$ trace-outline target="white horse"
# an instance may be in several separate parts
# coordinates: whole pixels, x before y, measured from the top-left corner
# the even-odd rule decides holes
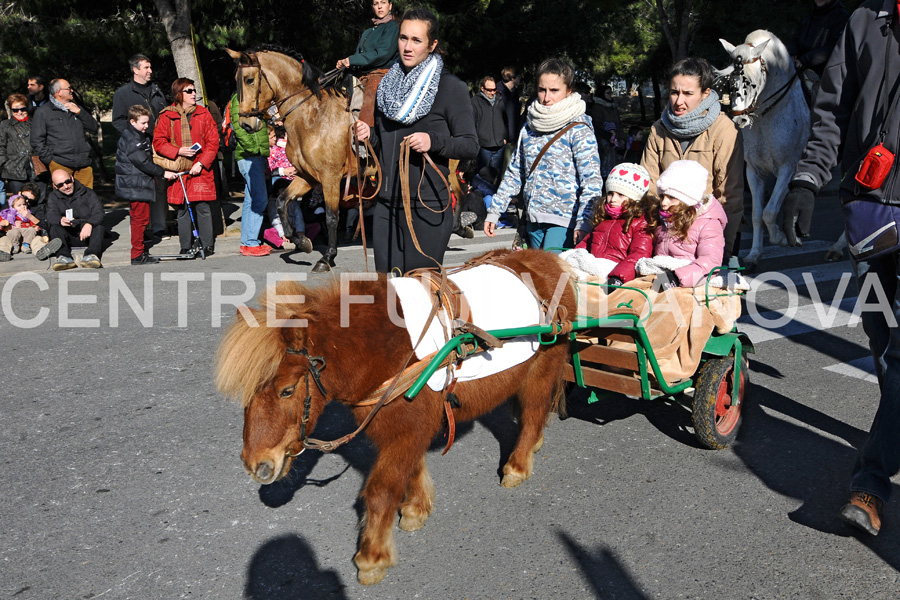
[[[763,222],[768,229],[770,243],[777,245],[801,245],[794,234],[794,222],[785,223],[783,232],[777,219],[792,176],[808,139],[810,128],[810,113],[802,91],[802,84],[786,47],[774,34],[765,30],[757,30],[748,35],[744,43],[736,47],[725,40],[719,40],[731,56],[733,64],[725,70],[715,72],[718,76],[727,78],[731,110],[734,122],[742,130],[747,176],[753,199],[752,219],[753,225],[753,242],[751,250],[744,260],[745,265],[752,269],[759,260],[762,250]],[[765,202],[765,182],[769,175],[774,175],[777,180],[769,201]]]

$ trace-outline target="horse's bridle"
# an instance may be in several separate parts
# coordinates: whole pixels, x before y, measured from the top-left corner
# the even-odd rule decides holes
[[[260,98],[262,83],[262,79],[274,94],[275,90],[270,83],[260,63],[256,53],[246,53],[245,55],[250,61],[246,64],[238,63],[237,68],[238,73],[241,69],[250,68],[257,68],[260,80],[257,85],[256,96],[254,107],[248,112],[239,112],[238,116],[244,118],[255,117],[262,120],[266,120],[267,114],[260,109]],[[280,116],[283,120],[292,112],[298,108],[309,99],[315,95],[315,92],[306,88],[309,94],[299,102]],[[287,96],[281,100],[273,103],[279,113],[281,108],[286,101],[301,94],[304,90],[302,89]],[[237,89],[238,102],[242,102],[243,90],[243,82],[239,82]],[[304,62],[302,58],[300,63]]]
[[[300,431],[298,441],[300,445],[300,449],[292,453],[290,445],[286,451],[286,455],[292,458],[299,456],[308,446],[309,439],[306,431],[311,408],[311,397],[309,385],[309,379],[311,375],[316,386],[326,400],[328,396],[321,379],[321,374],[326,366],[326,359],[322,356],[310,356],[306,348],[295,349],[287,347],[286,352],[293,355],[300,355],[306,358],[309,366],[305,376],[306,395],[304,401],[303,410],[303,414],[301,418]]]
[[[753,88],[758,87],[751,80],[744,70],[744,65],[752,64],[756,62],[760,62],[764,82],[768,72],[767,66],[765,60],[761,57],[757,57],[748,61],[738,58],[733,62],[734,68],[732,72],[728,77],[728,87],[730,95],[734,91],[738,89],[738,82],[743,82],[746,87]],[[757,94],[750,106],[743,110],[739,111],[731,111],[732,116],[737,116],[748,113],[753,113],[757,109],[759,96]]]
[[[749,107],[739,111],[729,111],[732,116],[739,116],[748,114],[751,119],[764,116],[785,97],[795,79],[799,76],[799,72],[794,68],[794,75],[780,88],[763,101],[759,100],[759,93]],[[737,89],[736,82],[740,80],[748,86],[754,88],[758,87],[750,79],[744,71],[744,65],[760,62],[763,76],[763,87],[768,73],[768,69],[765,61],[761,56],[750,60],[736,59],[734,63],[734,69],[728,77],[728,83],[729,95]],[[773,102],[760,113],[756,114],[759,106],[774,98]]]

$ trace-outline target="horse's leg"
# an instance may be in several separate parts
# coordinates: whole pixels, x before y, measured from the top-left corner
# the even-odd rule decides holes
[[[793,165],[781,165],[778,170],[776,182],[763,214],[763,221],[767,226],[769,234],[769,240],[771,244],[784,246],[789,244],[789,239],[782,230],[780,224],[777,220],[784,198],[787,193],[789,183],[793,174],[794,169]],[[791,219],[791,228],[793,231],[793,219]],[[789,245],[800,245],[799,243],[793,243]],[[796,238],[792,235],[794,241],[796,242]]]
[[[358,551],[353,559],[358,571],[358,582],[367,585],[378,583],[386,576],[386,569],[396,564],[397,556],[393,530],[394,520],[414,474],[420,474],[428,439],[423,443],[418,431],[398,432],[392,443],[381,448],[362,493],[366,508]]]
[[[322,258],[317,262],[312,271],[318,273],[329,272],[334,264],[334,260],[337,254],[337,229],[339,217],[340,183],[340,179],[336,180],[331,180],[323,184],[323,190],[326,207],[326,225],[328,236],[328,247]],[[362,214],[359,218],[364,218]]]
[[[409,481],[404,499],[400,507],[401,517],[399,525],[402,530],[411,532],[419,529],[424,525],[432,511],[435,493],[433,481],[428,470],[425,456],[424,455]]]
[[[519,427],[519,436],[515,446],[507,462],[502,469],[503,475],[501,485],[510,488],[518,486],[533,474],[533,454],[543,446],[543,432],[551,409],[559,399],[561,392],[562,373],[565,366],[568,350],[564,343],[555,346],[543,349],[532,363],[525,379],[517,391],[517,400]]]
[[[765,191],[765,178],[748,166],[747,173],[747,181],[751,190],[752,200],[752,216],[753,236],[751,249],[744,261],[745,266],[752,271],[755,267],[761,255],[763,244],[762,240],[763,232],[763,206]]]

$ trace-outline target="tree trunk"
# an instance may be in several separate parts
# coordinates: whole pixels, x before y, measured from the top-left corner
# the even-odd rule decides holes
[[[669,16],[663,4],[663,0],[655,0],[660,23],[671,51],[673,57],[673,61],[676,62],[688,56],[689,46],[689,42],[692,38],[690,30],[690,18],[694,0],[683,0],[679,11],[676,4],[676,16],[672,19],[678,26],[678,31],[673,31],[670,22]]]
[[[644,82],[641,80],[639,80],[637,86],[638,98],[641,116],[641,123],[647,123],[646,104],[645,99],[643,91],[643,86]]]
[[[658,74],[654,71],[651,76],[651,80],[654,93],[654,120],[660,117],[662,113],[662,108],[663,104],[662,99],[662,93]]]
[[[153,0],[162,20],[171,48],[177,72],[179,77],[193,79],[197,92],[197,103],[205,106],[203,82],[199,66],[196,60],[192,34],[191,17],[191,0]],[[168,88],[164,82],[161,86],[164,90]]]

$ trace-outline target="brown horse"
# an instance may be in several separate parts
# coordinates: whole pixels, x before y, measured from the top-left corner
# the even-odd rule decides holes
[[[312,431],[326,404],[334,399],[348,406],[359,424],[363,422],[373,408],[358,404],[400,371],[412,349],[408,332],[390,320],[389,309],[402,315],[399,307],[388,307],[389,295],[386,275],[380,273],[375,280],[351,282],[344,293],[375,298],[373,303],[355,303],[348,315],[342,315],[341,285],[333,282],[310,288],[283,281],[277,289],[283,303],[276,303],[271,289],[259,297],[260,309],[243,309],[225,335],[217,354],[217,387],[223,394],[240,400],[244,407],[242,462],[252,478],[266,485],[286,475],[305,435]],[[361,494],[367,508],[355,560],[361,584],[375,584],[385,576],[387,568],[397,563],[392,524],[399,510],[401,530],[412,531],[422,528],[433,508],[434,488],[426,463],[426,451],[445,423],[444,395],[426,386],[412,401],[400,399],[383,406],[364,430],[377,449],[377,457]],[[515,487],[533,474],[533,455],[543,444],[543,430],[551,410],[561,410],[563,377],[569,351],[564,335],[557,344],[540,346],[536,354],[523,363],[480,380],[459,382],[454,391],[460,402],[452,410],[455,421],[467,421],[483,415],[514,395],[519,428],[518,440],[503,470],[502,486]],[[557,256],[534,249],[520,252],[496,251],[489,253],[495,264],[506,266],[528,282],[530,275],[537,297],[550,301],[561,278],[571,272]],[[576,299],[571,282],[563,287],[560,302],[569,315],[575,315]],[[285,295],[304,296],[303,304],[284,303]],[[291,327],[276,319],[306,319]],[[301,425],[305,405],[309,407],[307,424]]]
[[[297,201],[317,183],[322,184],[326,207],[326,224],[328,235],[328,248],[312,270],[317,273],[329,271],[337,254],[337,231],[342,178],[357,176],[357,163],[351,150],[350,126],[352,122],[347,96],[333,87],[323,89],[319,82],[317,70],[301,57],[295,57],[267,48],[240,52],[225,50],[237,63],[236,81],[240,106],[240,125],[252,133],[265,126],[266,110],[273,105],[277,107],[288,134],[286,156],[299,173],[282,195],[286,202]],[[457,198],[463,197],[456,171],[459,161],[454,159],[449,162],[449,183]],[[289,221],[283,214],[282,222],[288,235],[291,229]],[[372,166],[365,174],[374,174],[376,167]]]
[[[265,127],[266,110],[273,105],[277,106],[288,135],[286,151],[287,158],[298,171],[298,175],[286,189],[284,197],[287,202],[298,200],[317,183],[322,184],[326,207],[326,223],[328,234],[328,248],[313,270],[319,272],[329,271],[337,254],[337,232],[341,183],[344,176],[355,176],[357,167],[355,159],[349,165],[351,120],[347,96],[331,87],[324,89],[320,86],[317,71],[302,59],[265,48],[246,52],[226,51],[237,63],[236,81],[240,106],[240,125],[252,133]],[[286,219],[282,219],[287,232],[289,225]]]

